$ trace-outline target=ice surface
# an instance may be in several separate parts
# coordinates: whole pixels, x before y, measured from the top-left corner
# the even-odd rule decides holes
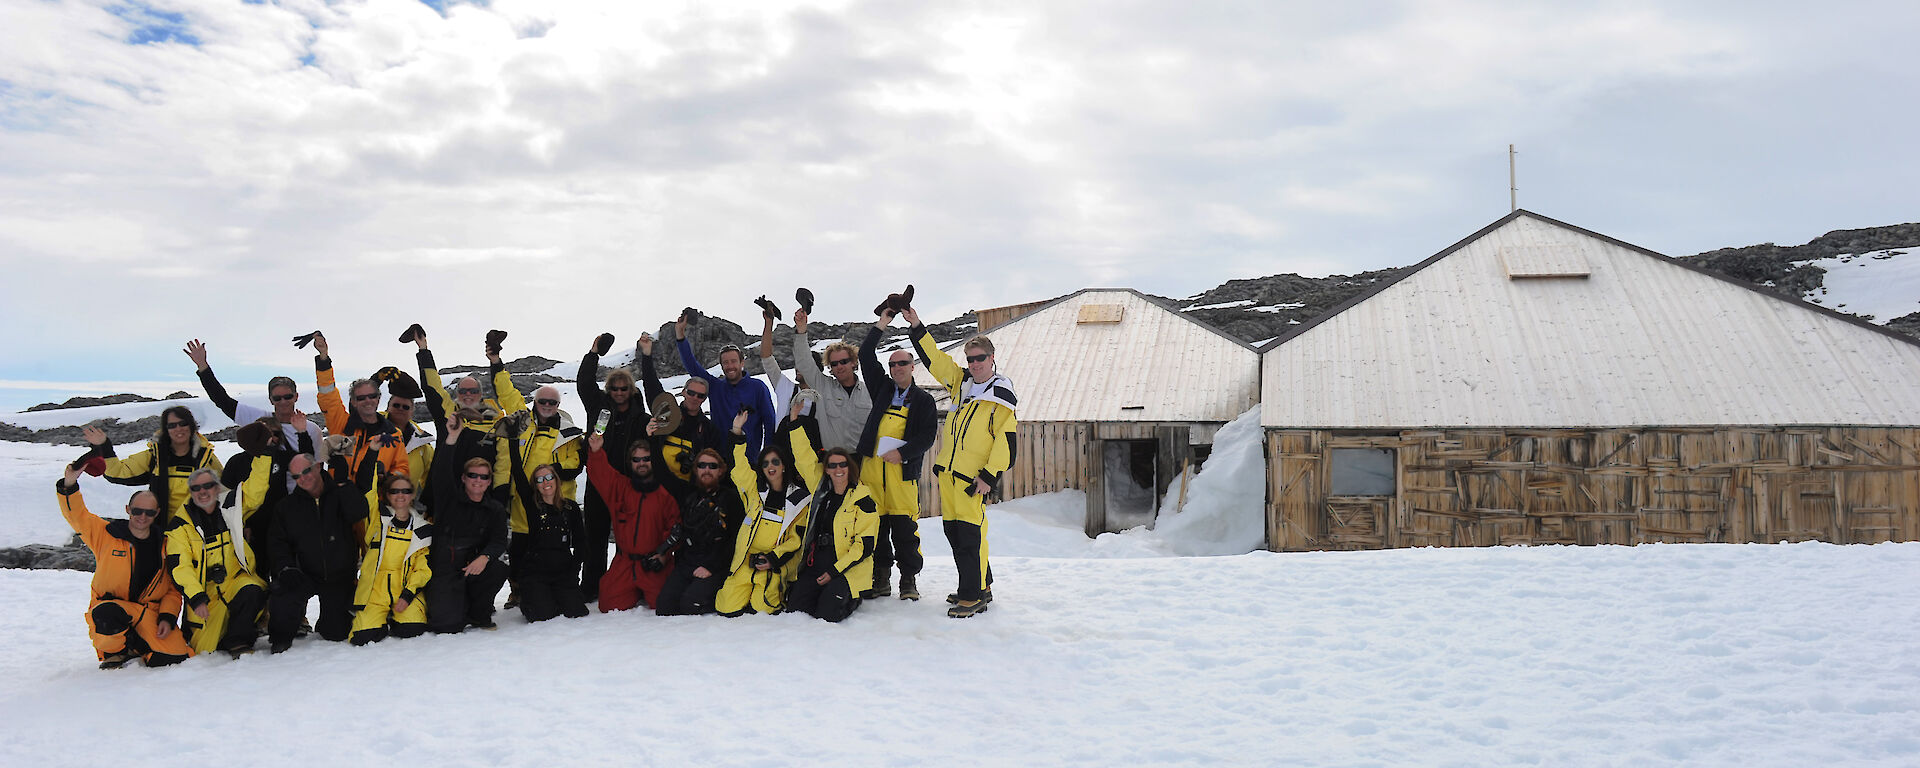
[[[1826,270],[1822,288],[1808,299],[1820,305],[1858,315],[1870,315],[1876,323],[1881,324],[1920,310],[1920,246],[1918,246],[1801,262],[1819,266]]]

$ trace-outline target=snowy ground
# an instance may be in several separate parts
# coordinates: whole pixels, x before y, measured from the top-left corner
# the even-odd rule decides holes
[[[1851,313],[1872,316],[1874,322],[1881,324],[1920,310],[1920,246],[1840,256],[1804,262],[1826,269],[1822,288],[1808,298],[1812,302]]]

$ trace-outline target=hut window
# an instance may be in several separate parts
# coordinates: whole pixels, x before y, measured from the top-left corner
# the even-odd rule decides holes
[[[1079,307],[1077,319],[1077,324],[1110,324],[1122,322],[1123,314],[1123,304],[1084,304]]]
[[[1332,449],[1330,453],[1331,496],[1389,496],[1395,494],[1395,449],[1356,448],[1352,449]]]

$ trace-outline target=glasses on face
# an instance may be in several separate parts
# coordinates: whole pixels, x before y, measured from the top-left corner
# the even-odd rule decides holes
[[[829,461],[824,464],[825,468],[829,470],[847,470],[850,466],[850,462],[842,460],[840,461]]]
[[[478,395],[482,391],[476,387],[459,387],[455,390],[457,395],[465,396],[470,395]]]
[[[297,399],[297,393],[287,393],[289,394],[273,395],[270,396],[270,401],[276,403],[290,401]]]
[[[898,368],[911,367],[914,363],[909,360],[901,360],[897,361],[889,361],[889,368]]]
[[[686,390],[685,395],[704,401],[709,395],[705,392],[690,390]]]
[[[534,477],[533,480],[536,483],[544,483],[554,481],[558,478],[556,475],[549,473],[544,473]]]
[[[378,399],[380,393],[376,392],[358,395],[354,395],[353,399],[355,402],[359,402]]]
[[[560,403],[560,400],[554,399],[542,398],[535,401],[536,405],[553,407],[557,407]]]
[[[837,367],[854,364],[854,359],[849,357],[850,358],[842,358],[830,361],[829,364],[830,367]]]
[[[310,464],[305,469],[298,471],[289,470],[289,475],[297,479],[305,476],[315,470],[315,465]]]
[[[720,469],[723,465],[713,462],[703,462],[705,461],[696,463],[697,468],[702,469]]]
[[[633,388],[629,386],[616,385],[612,386],[609,386],[605,389],[610,393],[621,393],[630,392]]]
[[[770,457],[765,460],[764,465],[771,467],[781,467],[785,465],[779,457]]]
[[[393,488],[388,491],[389,495],[413,495],[415,491],[413,488],[408,487],[406,488]]]
[[[173,429],[190,427],[191,425],[186,422],[173,421],[175,422],[167,422],[165,426],[169,430]]]
[[[488,474],[475,473],[471,472],[464,473],[464,477],[469,480],[483,480],[490,481],[492,476]]]
[[[190,491],[197,493],[212,490],[218,488],[218,482],[209,481],[204,483],[189,485]]]
[[[159,510],[155,508],[149,508],[133,507],[128,510],[130,517],[137,517],[141,516],[150,517],[157,517]]]
[[[636,456],[630,457],[630,463],[636,465],[648,463],[651,459],[650,455],[644,455],[640,456]]]
[[[976,363],[983,362],[989,359],[992,356],[988,354],[970,354],[966,358],[969,363]]]
[[[404,403],[406,402],[397,403],[389,402],[389,411],[411,411],[414,406],[410,403]]]

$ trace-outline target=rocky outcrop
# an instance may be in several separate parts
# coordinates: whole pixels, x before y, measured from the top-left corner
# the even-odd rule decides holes
[[[94,571],[95,559],[91,551],[81,544],[77,535],[65,545],[32,544],[13,548],[0,548],[0,568],[45,569],[61,569],[85,571]]]

